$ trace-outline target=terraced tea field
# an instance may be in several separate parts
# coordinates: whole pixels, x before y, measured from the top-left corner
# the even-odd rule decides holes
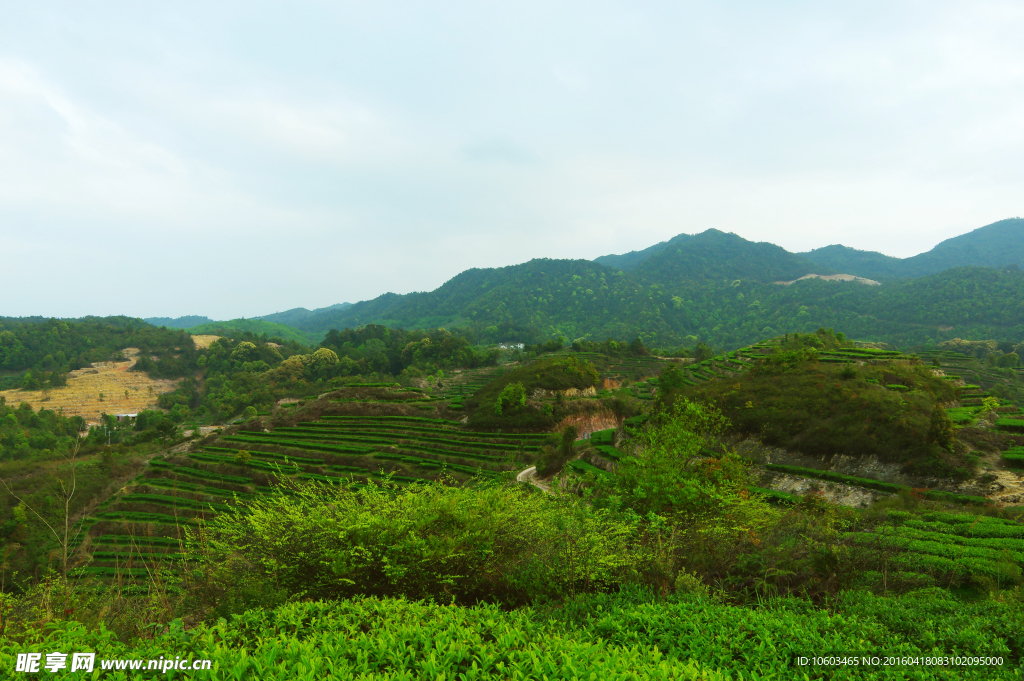
[[[924,362],[937,365],[952,380],[961,379],[966,383],[975,385],[985,391],[996,389],[1008,399],[1019,404],[1024,403],[1024,368],[1003,369],[988,366],[979,359],[955,352],[934,350],[917,353]]]
[[[184,453],[151,460],[147,470],[104,504],[86,522],[89,528],[88,552],[94,557],[82,574],[107,578],[120,570],[127,576],[140,575],[160,560],[176,557],[183,530],[230,508],[232,504],[274,492],[276,484],[308,481],[356,487],[378,483],[385,478],[398,485],[447,476],[464,485],[476,478],[498,479],[504,472],[516,470],[523,455],[536,454],[546,435],[472,432],[451,421],[413,416],[374,416],[331,415],[290,426],[280,426],[270,432],[236,431]]]
[[[638,380],[644,377],[658,375],[671,361],[655,357],[618,357],[612,358],[596,352],[580,352],[572,354],[582,360],[591,361],[598,369],[600,378],[618,380],[626,379]]]
[[[136,361],[134,348],[127,348],[124,353],[131,358],[124,362],[95,363],[89,368],[73,371],[68,374],[67,386],[44,391],[40,390],[27,391],[17,390],[0,391],[0,396],[5,397],[8,404],[29,403],[34,409],[63,410],[65,416],[81,416],[91,423],[98,423],[102,414],[137,413],[144,410],[157,408],[157,395],[174,390],[177,381],[162,379],[151,379],[146,373],[129,371]]]
[[[904,571],[904,578],[917,576],[922,585],[953,584],[968,575],[982,575],[1008,584],[1024,564],[1024,524],[1011,520],[979,515],[938,512],[915,514],[903,511],[890,511],[885,524],[873,531],[848,533],[847,537],[861,544],[892,555],[890,562],[893,571]]]

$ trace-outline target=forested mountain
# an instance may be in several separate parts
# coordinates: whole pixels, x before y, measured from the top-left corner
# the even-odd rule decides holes
[[[198,325],[210,323],[215,321],[205,316],[190,315],[176,318],[164,317],[156,317],[146,318],[142,321],[157,327],[164,326],[169,328],[186,329]]]
[[[612,254],[595,258],[594,262],[610,267],[626,271],[634,269],[645,260],[658,253],[670,247],[677,246],[692,238],[691,234],[679,234],[671,239],[654,245],[642,250],[619,255]]]
[[[881,281],[903,277],[901,266],[904,261],[898,258],[871,251],[863,251],[840,245],[832,245],[799,254],[823,268],[829,268],[837,272],[859,276]]]
[[[875,279],[910,278],[924,276],[957,267],[974,266],[999,268],[1011,265],[1024,266],[1024,219],[1011,217],[941,242],[930,251],[905,259],[894,258],[877,252],[861,251],[837,245],[829,246],[801,254],[813,262],[840,272]]]
[[[1018,340],[1024,337],[1024,273],[986,268],[961,268],[918,279],[896,280],[877,288],[849,282],[805,280],[787,287],[734,275],[743,260],[715,264],[717,277],[684,279],[686,268],[701,266],[692,249],[682,265],[673,259],[675,252],[664,251],[629,274],[588,261],[540,260],[504,268],[467,270],[432,292],[398,295],[391,293],[327,314],[310,317],[299,325],[310,334],[373,323],[402,328],[460,328],[470,333],[477,342],[512,341],[533,342],[559,335],[572,339],[629,339],[640,336],[649,344],[663,347],[702,341],[721,347],[739,346],[767,335],[813,331],[822,326],[844,329],[855,338],[885,341],[901,345],[937,342],[955,337]],[[790,253],[771,260],[778,252],[765,247],[765,262],[750,261],[751,271],[767,279],[799,277],[801,261]]]
[[[950,268],[968,266],[994,267],[999,268],[1011,265],[1024,266],[1024,218],[1013,218],[997,222],[942,242],[929,251],[903,260],[903,276],[914,277],[936,273]]]
[[[284,324],[297,327],[300,323],[309,318],[316,315],[344,309],[351,306],[351,303],[344,302],[326,307],[312,310],[300,307],[285,311],[262,316],[255,319]]]
[[[693,281],[749,280],[767,283],[783,280],[790,281],[810,273],[831,274],[831,271],[773,244],[765,242],[751,242],[733,234],[711,229],[653,254],[634,268],[633,274],[648,282],[671,286]]]
[[[712,228],[698,235],[682,235],[644,250],[592,261],[539,259],[503,268],[465,270],[434,291],[401,295],[390,293],[354,304],[343,303],[315,310],[297,308],[256,319],[212,322],[188,328],[191,333],[237,334],[247,332],[274,336],[304,344],[318,344],[330,330],[373,324],[410,329],[439,328],[458,329],[474,342],[516,341],[534,343],[553,337],[630,340],[638,336],[659,348],[702,341],[721,347],[747,344],[769,334],[812,331],[820,327],[841,328],[856,337],[905,345],[938,342],[955,337],[1020,341],[1024,336],[1024,276],[1015,265],[1024,258],[1024,221],[1015,217],[943,242],[928,252],[905,260],[836,245],[797,255],[770,243],[756,243]],[[837,272],[883,280],[881,288],[815,279],[780,287],[775,281],[792,281],[808,273],[827,274]],[[947,267],[965,260],[1011,267]],[[44,323],[43,318],[15,320],[20,326]],[[152,319],[166,326],[185,320]]]
[[[999,268],[1015,264],[1024,268],[1024,218],[1011,218],[996,222],[942,242],[929,251],[903,259],[872,251],[863,251],[840,245],[831,245],[795,255],[769,243],[754,244],[734,235],[712,229],[696,235],[682,234],[643,250],[596,258],[594,262],[625,271],[653,268],[663,276],[667,269],[678,268],[685,278],[711,278],[728,275],[738,270],[747,272],[735,277],[765,280],[774,272],[792,272],[806,270],[794,276],[778,277],[791,280],[811,272],[819,274],[842,273],[878,280],[921,277],[957,267],[974,266]],[[666,255],[677,251],[676,260]],[[751,262],[763,257],[767,263]]]

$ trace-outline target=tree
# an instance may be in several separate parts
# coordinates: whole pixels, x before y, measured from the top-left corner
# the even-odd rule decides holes
[[[952,451],[955,438],[955,433],[953,423],[943,407],[936,404],[932,411],[930,426],[928,434],[929,441],[940,446],[948,451]]]
[[[521,382],[515,382],[505,386],[495,403],[495,415],[502,416],[506,408],[516,409],[525,405],[526,399],[525,388]]]
[[[340,361],[338,356],[333,350],[326,348],[320,348],[313,353],[310,360],[309,365],[314,375],[323,376],[332,370]]]
[[[650,425],[638,432],[624,445],[627,455],[611,475],[597,480],[597,498],[601,503],[623,504],[641,515],[652,513],[665,516],[717,512],[738,498],[739,489],[745,482],[745,470],[741,460],[730,454],[716,456],[707,451],[707,447],[725,430],[729,422],[716,407],[683,399],[677,399],[671,411],[659,413]]]
[[[231,359],[240,363],[253,360],[257,357],[258,353],[256,346],[254,343],[247,341],[243,341],[231,352]]]
[[[19,503],[21,511],[19,520],[23,522],[28,519],[26,511],[30,512],[40,520],[56,539],[60,550],[61,575],[66,579],[68,567],[70,549],[77,544],[82,528],[81,524],[72,536],[72,515],[71,508],[77,489],[76,459],[82,441],[76,432],[69,450],[64,453],[64,470],[58,477],[55,487],[44,481],[46,487],[62,506],[62,518],[52,523],[42,516],[38,510],[30,505],[13,491],[5,479],[0,478],[0,483]]]

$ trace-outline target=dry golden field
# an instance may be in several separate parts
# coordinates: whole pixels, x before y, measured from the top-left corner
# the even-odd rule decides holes
[[[146,409],[157,409],[157,395],[173,390],[178,381],[163,379],[151,379],[145,372],[129,372],[129,368],[135,364],[138,349],[128,348],[123,351],[129,361],[97,363],[90,367],[68,373],[68,386],[45,391],[41,390],[26,391],[18,390],[0,391],[9,406],[15,406],[21,402],[27,402],[35,409],[44,408],[56,411],[63,409],[64,416],[80,415],[92,423],[98,422],[102,414],[136,413]]]
[[[214,335],[193,335],[192,338],[196,348],[199,349],[205,349],[209,348],[211,344],[221,337],[220,336]]]

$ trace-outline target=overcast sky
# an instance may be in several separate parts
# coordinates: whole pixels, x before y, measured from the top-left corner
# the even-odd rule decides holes
[[[799,251],[836,243],[906,258],[943,240],[1024,210],[1024,2],[603,2],[220,2],[8,2],[0,4],[0,269],[4,287],[0,315],[207,315],[218,320],[372,298],[387,291],[432,290],[466,268],[512,265],[537,257],[588,258],[640,249],[673,236],[713,227]]]

